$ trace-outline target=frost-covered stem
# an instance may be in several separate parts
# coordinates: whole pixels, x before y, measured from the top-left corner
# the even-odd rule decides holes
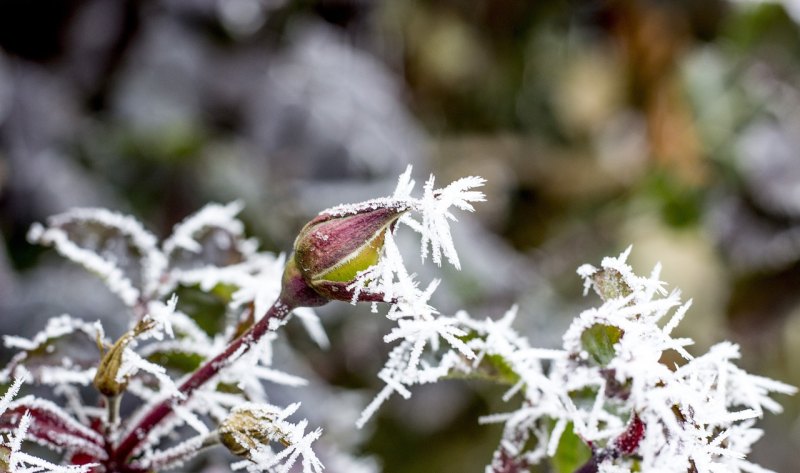
[[[178,388],[183,397],[165,400],[154,407],[137,425],[130,429],[128,433],[115,450],[109,461],[108,470],[114,471],[126,464],[128,458],[143,441],[147,438],[147,434],[172,412],[175,405],[186,402],[190,398],[194,391],[202,386],[222,370],[251,348],[255,344],[270,330],[270,322],[274,319],[282,319],[292,310],[298,307],[292,297],[286,297],[284,292],[262,318],[248,330],[228,345],[224,351],[204,364],[196,371]]]
[[[206,434],[202,434],[182,442],[168,449],[149,456],[147,463],[142,465],[136,464],[133,465],[134,469],[138,469],[150,471],[161,471],[176,468],[182,466],[186,462],[204,450],[220,444],[220,438],[218,429]]]

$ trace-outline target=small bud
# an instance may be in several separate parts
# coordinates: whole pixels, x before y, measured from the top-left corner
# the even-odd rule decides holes
[[[121,393],[126,389],[127,383],[127,379],[120,379],[119,372],[123,359],[123,355],[127,347],[134,341],[136,337],[152,329],[155,325],[155,321],[146,316],[130,331],[121,336],[108,351],[104,353],[96,372],[94,380],[94,385],[100,393],[111,398],[115,397]],[[98,339],[98,346],[103,350],[103,345],[102,341]]]
[[[249,452],[257,450],[259,446],[268,444],[272,440],[284,442],[283,438],[285,434],[279,431],[274,425],[277,416],[275,412],[254,406],[235,408],[218,428],[220,442],[232,453],[245,458],[249,457]]]
[[[320,214],[301,230],[295,242],[293,256],[288,264],[284,279],[284,289],[287,285],[303,283],[313,291],[317,297],[298,301],[301,305],[320,305],[330,300],[338,300],[351,301],[354,292],[346,287],[354,282],[358,273],[374,265],[378,262],[386,233],[408,208],[393,206],[382,207],[376,206],[362,209],[346,215]],[[295,280],[298,275],[303,281]],[[364,300],[376,300],[372,297]]]
[[[115,397],[124,391],[127,383],[124,381],[120,382],[117,378],[117,374],[120,368],[124,351],[132,339],[131,334],[125,334],[103,355],[95,375],[94,381],[94,385],[98,390],[102,394],[109,397]]]

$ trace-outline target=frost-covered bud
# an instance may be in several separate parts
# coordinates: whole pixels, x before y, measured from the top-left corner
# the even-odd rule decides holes
[[[354,293],[347,287],[355,281],[358,273],[374,265],[378,262],[386,233],[408,208],[399,205],[383,206],[376,205],[364,207],[345,214],[334,214],[322,213],[307,224],[300,232],[295,242],[293,256],[287,267],[287,274],[293,270],[301,277],[303,282],[325,301],[330,300],[339,300],[350,301]],[[285,279],[284,284],[292,282]]]
[[[220,441],[231,453],[243,457],[249,457],[250,452],[256,450],[262,445],[268,444],[272,440],[281,440],[283,436],[274,428],[270,428],[276,419],[276,413],[255,407],[234,409],[218,428]]]
[[[121,393],[126,389],[127,383],[125,376],[121,376],[120,370],[122,367],[124,354],[129,345],[135,340],[135,337],[153,328],[155,323],[151,318],[146,318],[137,323],[133,330],[122,335],[103,355],[97,369],[93,383],[100,393],[109,397],[115,397]]]
[[[121,337],[103,356],[97,369],[94,380],[94,385],[98,390],[102,394],[109,397],[115,397],[124,391],[126,387],[126,382],[118,380],[118,374],[122,364],[123,354],[131,339],[130,335],[126,334]]]

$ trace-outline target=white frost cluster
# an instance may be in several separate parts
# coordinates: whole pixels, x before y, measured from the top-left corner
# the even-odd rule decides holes
[[[499,320],[475,320],[462,311],[453,317],[440,316],[424,321],[400,319],[398,327],[386,338],[388,342],[400,339],[380,376],[387,384],[364,413],[361,423],[394,391],[408,398],[411,385],[434,382],[445,377],[474,376],[510,384],[505,400],[518,396],[522,406],[515,411],[483,417],[483,423],[504,422],[504,436],[486,473],[523,472],[545,458],[555,456],[563,434],[569,429],[586,445],[590,446],[599,471],[621,473],[641,472],[762,473],[769,471],[746,460],[752,444],[762,435],[753,423],[767,411],[778,413],[782,407],[769,396],[774,393],[793,394],[795,387],[744,372],[733,363],[740,355],[738,345],[723,341],[701,356],[694,357],[685,349],[693,340],[670,336],[691,305],[681,302],[679,291],[666,292],[657,267],[649,277],[637,277],[625,261],[630,249],[617,258],[604,258],[600,269],[587,265],[578,269],[588,288],[594,286],[606,298],[602,306],[584,311],[565,333],[562,350],[531,348],[527,340],[510,328],[516,314],[516,307]],[[450,347],[423,357],[418,333],[446,333],[459,337]],[[605,346],[607,359],[594,359],[596,347],[582,337],[588,329],[607,329],[622,336]],[[682,361],[670,366],[662,361],[665,352]],[[422,295],[417,306],[424,303],[429,294]],[[594,280],[605,275],[605,283]],[[423,358],[438,360],[434,362],[419,361]]]
[[[625,262],[630,248],[618,258],[605,258],[600,269],[583,266],[579,272],[588,282],[601,270],[630,290],[630,294],[609,298],[599,308],[586,311],[577,318],[564,336],[564,349],[569,356],[552,367],[551,378],[575,390],[586,388],[596,392],[591,409],[581,409],[568,404],[576,433],[587,441],[608,445],[622,434],[630,417],[637,416],[644,425],[645,432],[636,453],[643,471],[685,471],[692,467],[699,472],[738,472],[767,471],[745,460],[751,446],[761,435],[761,431],[753,427],[755,419],[762,417],[765,410],[775,413],[782,411],[780,405],[769,397],[771,393],[793,394],[796,389],[780,382],[747,373],[733,363],[740,355],[738,346],[729,342],[718,343],[702,356],[694,357],[684,348],[694,342],[690,339],[672,338],[671,333],[687,312],[691,302],[682,305],[679,291],[666,292],[657,266],[649,278],[637,277]],[[623,335],[614,346],[614,357],[604,366],[585,362],[586,354],[580,339],[583,330],[595,324],[619,328]],[[618,466],[630,469],[634,463],[631,458],[609,459],[605,463],[615,462]],[[670,352],[683,361],[670,366],[661,361],[663,355]]]
[[[15,431],[11,434],[0,433],[0,468],[9,473],[89,473],[95,465],[91,464],[76,466],[62,466],[56,465],[37,457],[21,451],[22,442],[25,440],[32,421],[30,412],[25,412],[20,419]],[[12,399],[17,395],[22,384],[22,379],[18,377],[0,399],[0,416],[1,418],[12,404]]]
[[[243,461],[232,464],[233,470],[245,469],[250,472],[289,473],[296,462],[300,460],[303,473],[321,473],[324,468],[311,447],[312,443],[321,436],[322,430],[318,428],[306,434],[307,420],[302,420],[296,423],[287,420],[287,418],[296,412],[301,404],[295,403],[281,410],[272,406],[245,404],[234,409],[233,413],[245,411],[251,413],[258,412],[259,417],[270,420],[260,423],[261,430],[265,437],[263,441],[257,442],[257,447],[248,452],[249,461]],[[270,442],[280,442],[286,445],[283,449],[277,452],[271,447]],[[240,432],[234,432],[233,436],[245,436]],[[247,444],[249,439],[242,439],[241,444]]]

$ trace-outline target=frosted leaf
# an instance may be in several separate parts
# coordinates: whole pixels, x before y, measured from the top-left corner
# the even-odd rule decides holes
[[[229,306],[233,311],[240,310],[252,304],[253,321],[259,321],[277,299],[281,289],[281,280],[286,260],[283,254],[277,256],[267,253],[254,253],[241,263],[219,268],[211,266],[187,270],[173,270],[170,276],[177,282],[184,285],[199,285],[202,290],[209,291],[219,284],[235,288]],[[327,337],[313,310],[306,308],[301,308],[294,311],[313,340],[322,347],[328,346]]]
[[[256,242],[244,238],[244,225],[236,217],[241,211],[244,205],[239,200],[224,205],[213,203],[207,205],[175,226],[171,236],[164,241],[163,250],[173,268],[194,269],[208,266],[213,267],[223,267],[244,262],[256,250]]]
[[[0,432],[9,432],[14,431],[24,416],[30,417],[33,421],[25,433],[25,437],[58,451],[65,450],[85,453],[96,458],[104,458],[105,454],[102,437],[96,432],[81,424],[57,405],[49,401],[28,396],[9,404],[5,412],[0,415]]]
[[[15,436],[11,437],[9,442],[10,450],[7,463],[9,473],[88,473],[97,465],[91,464],[76,466],[60,466],[21,451],[20,447],[28,429],[31,421],[30,415],[26,413],[22,416]]]
[[[112,292],[119,297],[127,306],[134,306],[141,297],[147,298],[157,289],[159,279],[166,268],[166,259],[157,246],[157,239],[142,227],[140,223],[131,217],[103,209],[79,208],[49,218],[46,227],[38,224],[33,225],[27,237],[32,242],[54,247],[59,253],[101,277]]]
[[[22,379],[16,379],[10,388],[0,399],[0,464],[11,473],[41,472],[46,473],[89,473],[94,464],[78,466],[59,466],[21,451],[22,443],[27,437],[56,449],[66,448],[93,453],[99,458],[103,458],[102,440],[95,432],[77,423],[55,405],[28,397],[12,403],[12,398],[17,394],[22,384]]]
[[[5,347],[20,350],[0,372],[0,381],[7,380],[22,368],[31,376],[33,381],[43,384],[56,385],[61,383],[86,385],[91,382],[99,359],[99,352],[97,348],[97,339],[102,340],[104,336],[102,328],[98,323],[91,323],[64,315],[49,320],[45,329],[30,339],[14,336],[3,336]]]

